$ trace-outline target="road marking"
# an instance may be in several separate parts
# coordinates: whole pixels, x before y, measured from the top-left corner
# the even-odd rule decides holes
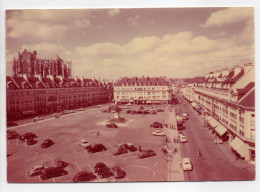
[[[133,166],[142,168],[147,169],[153,172],[153,175],[156,175],[154,170],[149,167],[142,166],[136,165],[131,165]]]
[[[81,170],[77,162],[76,163],[77,166],[79,170],[80,172]]]
[[[64,168],[67,170],[70,175],[70,173],[68,167]]]

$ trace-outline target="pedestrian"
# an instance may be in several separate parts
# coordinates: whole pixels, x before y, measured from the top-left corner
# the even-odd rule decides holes
[[[139,150],[141,153],[141,145],[139,145]]]

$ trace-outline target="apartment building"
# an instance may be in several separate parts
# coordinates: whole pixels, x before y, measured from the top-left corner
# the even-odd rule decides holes
[[[105,82],[95,79],[79,77],[71,77],[71,62],[64,61],[57,55],[52,55],[39,58],[36,51],[30,52],[25,49],[22,53],[18,52],[18,57],[13,60],[13,76],[6,76],[6,87],[7,119],[9,120],[17,119],[24,116],[55,112],[69,109],[73,109],[96,104],[112,101],[113,95],[113,84],[110,82]]]
[[[116,82],[114,88],[114,99],[115,103],[122,103],[145,104],[167,104],[171,102],[172,90],[171,86],[168,81],[164,78],[160,77],[140,77],[142,78],[134,77],[131,78],[125,77]]]
[[[80,78],[71,78],[67,79],[51,80],[51,78],[46,79],[43,81],[37,77],[33,77],[33,81],[28,78],[20,77],[16,77],[6,76],[6,87],[7,95],[6,99],[7,109],[7,120],[13,120],[18,119],[24,116],[55,112],[70,109],[74,109],[78,108],[107,102],[112,101],[113,95],[113,84],[106,82],[101,82],[97,80]]]
[[[204,112],[207,116],[208,123],[214,130],[219,137],[223,139],[227,139],[232,149],[236,154],[249,161],[255,161],[255,68],[252,63],[248,63],[243,66],[236,66],[231,69],[224,69],[207,74],[202,82],[194,83],[194,91],[197,95],[196,100],[199,106],[203,108]]]

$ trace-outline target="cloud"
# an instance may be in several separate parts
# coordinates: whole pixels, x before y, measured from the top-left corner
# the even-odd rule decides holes
[[[90,19],[92,10],[76,10],[78,11],[72,10],[44,10],[23,10],[7,11],[6,14],[7,37],[12,38],[31,38],[43,40],[55,40],[60,39],[65,36],[66,33],[70,28],[75,27],[80,28],[78,29],[89,27],[92,25]]]
[[[127,20],[127,22],[131,24],[131,25],[135,25],[134,26],[138,24],[138,21],[140,17],[140,15],[137,15],[133,17],[129,17]]]
[[[204,24],[203,24],[200,26],[206,28],[210,27],[217,26],[222,26],[228,24],[236,23],[244,21],[247,21],[253,18],[254,14],[254,9],[250,7],[233,7],[229,8],[212,13]]]
[[[119,14],[120,13],[120,9],[109,9],[108,12],[109,16],[113,17]]]
[[[38,52],[36,53],[43,54],[56,54],[60,53],[65,52],[65,50],[62,46],[55,44],[46,42],[42,42],[44,43],[30,45],[26,44],[22,46],[22,51],[23,49],[27,49],[27,50],[32,52],[32,51],[36,50]]]
[[[247,62],[254,62],[254,46],[250,45],[238,44],[233,38],[219,39],[213,39],[203,36],[194,36],[190,31],[173,34],[169,34],[159,38],[154,36],[138,37],[123,45],[109,42],[98,43],[90,46],[76,48],[75,56],[76,60],[73,59],[73,74],[87,75],[106,78],[117,78],[123,76],[140,76],[144,75],[155,76],[159,76],[178,77],[203,75],[211,70],[215,70],[227,67],[232,67],[237,64],[242,65]]]

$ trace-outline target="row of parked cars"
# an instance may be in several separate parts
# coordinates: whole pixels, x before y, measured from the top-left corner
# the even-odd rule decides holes
[[[7,139],[10,140],[14,139],[18,139],[23,142],[26,142],[28,146],[29,145],[33,145],[37,143],[36,137],[37,138],[39,137],[34,133],[28,132],[23,134],[19,134],[15,131],[11,130],[7,130]],[[55,142],[50,139],[45,139],[41,145],[41,148],[47,148],[54,144],[54,143]]]
[[[81,141],[80,139],[80,146],[87,150],[89,153],[93,153],[105,151],[108,149],[102,144],[96,144],[92,146],[86,139],[82,139]],[[118,156],[122,154],[125,154],[129,152],[134,152],[138,150],[132,143],[126,143],[124,144],[120,144],[119,143],[117,151],[112,155]],[[153,150],[150,149],[144,150],[139,149],[138,159],[139,158],[141,159],[153,156],[157,155],[156,154]]]
[[[45,168],[45,166],[41,165],[37,165],[32,168],[27,174],[31,177],[37,176],[39,175],[42,180],[46,180],[48,179],[66,175],[69,173],[66,169],[66,167],[70,164],[66,162],[61,160],[57,160],[54,167],[49,167]],[[105,163],[101,162],[100,162],[95,165],[94,169],[96,174],[102,178],[107,178],[113,176],[116,178],[114,179],[120,179],[125,177],[126,176],[126,172],[122,170],[119,166],[115,166],[111,168],[107,167]],[[86,171],[80,171],[73,177],[72,181],[75,182],[80,182],[91,181],[97,178],[97,177],[94,173]]]

